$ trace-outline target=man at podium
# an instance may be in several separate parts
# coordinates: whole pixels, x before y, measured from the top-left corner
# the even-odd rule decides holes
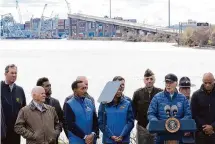
[[[148,118],[149,122],[151,121],[166,120],[171,116],[179,120],[182,120],[191,119],[191,112],[189,103],[186,97],[182,94],[177,91],[176,87],[178,83],[178,79],[176,75],[174,74],[169,74],[165,76],[165,89],[164,91],[159,93],[154,96],[150,104],[148,111]],[[159,144],[160,144],[164,143],[164,139],[158,134],[156,139],[156,143]]]

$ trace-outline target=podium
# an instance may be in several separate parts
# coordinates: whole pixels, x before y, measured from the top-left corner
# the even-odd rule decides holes
[[[167,143],[176,144],[180,142],[178,141],[185,141],[187,143],[193,143],[191,142],[195,140],[193,139],[187,139],[183,137],[185,132],[195,132],[197,128],[196,129],[196,124],[194,120],[192,119],[188,120],[179,120],[180,126],[180,127],[177,132],[169,132],[166,127],[166,121],[168,120],[160,120],[150,121],[148,127],[149,132],[152,133],[156,133],[159,137],[161,142]]]

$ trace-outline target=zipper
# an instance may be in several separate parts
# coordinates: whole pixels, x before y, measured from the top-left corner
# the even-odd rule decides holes
[[[210,111],[211,107],[211,95],[209,95],[209,114],[211,110]]]
[[[210,112],[210,103],[209,105],[209,114]]]

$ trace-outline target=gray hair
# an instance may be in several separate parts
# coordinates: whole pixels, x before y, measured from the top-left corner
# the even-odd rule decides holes
[[[5,69],[5,73],[8,73],[9,72],[9,68],[16,68],[17,70],[17,66],[14,64],[10,64],[6,66]]]

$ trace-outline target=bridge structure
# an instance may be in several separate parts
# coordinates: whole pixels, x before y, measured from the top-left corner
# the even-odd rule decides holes
[[[122,31],[132,31],[138,34],[141,32],[147,34],[147,33],[151,33],[155,34],[156,33],[160,33],[168,35],[173,35],[178,34],[179,31],[175,29],[171,28],[164,27],[151,25],[140,23],[135,23],[133,22],[116,19],[104,17],[100,17],[82,14],[68,14],[68,17],[70,20],[71,35],[80,35],[80,32],[81,31],[81,33],[88,33],[88,37],[93,31],[98,34],[93,34],[99,36],[98,32],[99,27],[104,27],[104,28],[100,28],[103,33],[101,36],[105,36],[104,32],[109,33],[107,32],[112,33],[112,32],[115,27],[115,31],[117,31],[113,33],[116,34],[116,32],[121,30],[121,34],[122,33],[124,33]],[[95,23],[95,28],[93,27],[92,29],[92,23]],[[82,30],[82,32],[80,29],[82,29],[85,28],[85,31]],[[109,28],[105,28],[105,27],[109,26]],[[107,35],[110,36],[112,36],[112,34]]]

